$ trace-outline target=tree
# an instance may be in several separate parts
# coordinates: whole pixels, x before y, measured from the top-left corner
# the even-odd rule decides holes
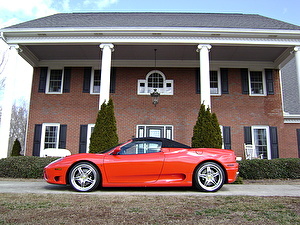
[[[12,149],[11,154],[11,156],[20,156],[21,154],[20,155],[21,149],[21,145],[18,139],[15,139]]]
[[[212,134],[213,139],[212,143],[213,143],[215,148],[222,148],[222,135],[219,123],[217,117],[215,113],[212,113],[211,116],[211,120],[213,128],[213,136]]]
[[[202,104],[201,105],[196,123],[193,129],[192,146],[192,147],[197,148],[221,148],[222,146],[222,139],[221,132],[217,118],[216,114],[212,113],[211,113],[209,108],[206,109],[206,105]]]
[[[90,140],[89,152],[92,153],[96,153],[104,151],[118,144],[118,138],[117,134],[116,121],[114,113],[114,108],[113,101],[110,99],[106,105],[105,101],[101,106],[101,109],[99,110],[96,123],[92,134]]]
[[[9,144],[9,148],[7,149],[12,149],[13,144],[16,139],[20,142],[22,150],[23,148],[24,150],[25,146],[26,130],[27,126],[28,110],[28,103],[24,99],[20,99],[19,102],[15,102],[12,108],[11,118],[10,125]]]

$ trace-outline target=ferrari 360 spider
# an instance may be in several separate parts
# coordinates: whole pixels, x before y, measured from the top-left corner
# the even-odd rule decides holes
[[[99,154],[87,153],[75,154],[61,158],[51,163],[44,168],[44,178],[48,183],[59,184],[70,184],[75,190],[84,192],[95,190],[99,185],[103,187],[184,187],[193,186],[202,191],[213,192],[218,190],[222,187],[224,183],[230,183],[234,182],[238,173],[238,165],[235,154],[233,150],[206,148],[192,148],[186,145],[168,139],[160,138],[135,138]]]

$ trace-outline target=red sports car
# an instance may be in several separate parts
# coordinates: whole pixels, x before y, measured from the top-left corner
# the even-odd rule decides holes
[[[68,156],[54,161],[44,168],[44,178],[48,183],[59,184],[70,184],[75,190],[84,192],[94,190],[100,185],[103,187],[165,187],[194,186],[202,191],[213,192],[218,190],[222,187],[224,183],[230,183],[234,182],[238,173],[238,165],[235,154],[232,150],[204,148],[192,148],[186,145],[168,139],[158,138],[135,138],[99,154],[85,153]]]

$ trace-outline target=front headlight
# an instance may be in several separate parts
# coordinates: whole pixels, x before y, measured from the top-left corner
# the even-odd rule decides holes
[[[57,159],[47,165],[48,166],[57,162],[61,161],[63,158],[58,158],[60,159]]]

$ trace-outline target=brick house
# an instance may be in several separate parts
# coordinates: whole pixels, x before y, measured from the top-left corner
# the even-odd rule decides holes
[[[224,148],[232,148],[238,156],[244,156],[244,144],[253,144],[257,152],[267,159],[293,157],[299,157],[300,135],[300,111],[288,111],[294,104],[290,103],[292,98],[283,98],[282,87],[289,87],[283,81],[296,85],[292,92],[299,103],[298,78],[300,74],[300,27],[258,15],[235,14],[161,13],[62,13],[11,26],[2,30],[2,37],[10,45],[19,50],[19,54],[34,67],[26,147],[26,155],[39,156],[43,148],[68,148],[73,154],[88,151],[89,140],[100,105],[111,97],[114,101],[118,132],[120,143],[133,137],[156,136],[169,138],[190,145],[194,125],[202,102],[217,114],[223,135]],[[156,89],[160,94],[159,103],[154,107],[150,94]],[[282,71],[291,59],[298,68]]]

